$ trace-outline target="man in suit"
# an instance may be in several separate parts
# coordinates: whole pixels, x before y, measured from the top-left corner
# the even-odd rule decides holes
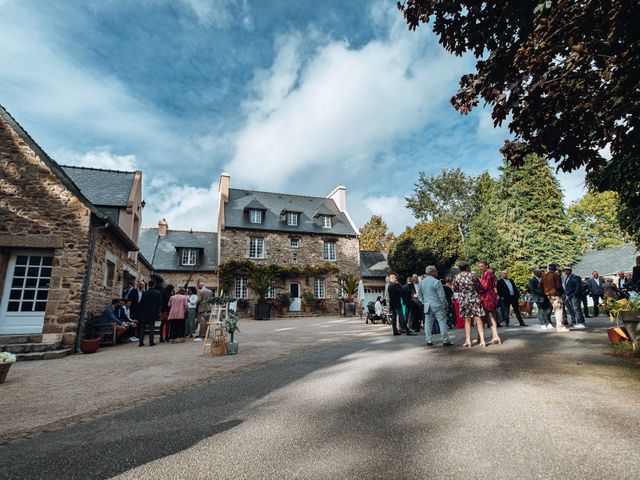
[[[407,335],[415,335],[415,333],[408,327],[406,318],[402,308],[402,299],[404,292],[403,286],[399,284],[397,274],[392,273],[388,276],[390,282],[387,288],[387,295],[388,293],[390,311],[392,318],[392,323],[393,335],[400,335],[397,324],[399,320],[400,330],[405,330]]]
[[[540,280],[543,274],[542,269],[533,269],[533,277],[528,282],[528,290],[531,295],[531,301],[536,302],[537,311],[537,315],[541,330],[542,329],[553,329],[554,327],[551,321],[551,306],[540,285]]]
[[[148,282],[148,290],[144,291],[138,307],[139,320],[138,327],[138,332],[139,346],[144,346],[145,325],[148,329],[149,339],[149,346],[155,346],[154,337],[155,323],[159,320],[160,312],[162,305],[162,296],[159,290],[155,289],[155,281],[152,280]]]
[[[144,290],[144,283],[138,281],[136,288],[132,288],[128,290],[127,294],[123,297],[126,302],[127,300],[131,302],[130,310],[131,318],[134,320],[138,320],[139,316],[139,305],[141,301]]]
[[[410,317],[408,321],[410,328],[415,332],[419,332],[421,327],[422,316],[422,307],[419,301],[418,293],[419,283],[419,279],[417,274],[414,274],[407,279],[407,284],[405,288],[411,293],[409,304],[405,304],[410,312]]]
[[[572,273],[572,269],[569,267],[564,268],[564,274],[562,277],[562,281],[565,298],[565,303],[573,320],[574,326],[580,329],[585,328],[585,320],[581,310],[582,278]]]
[[[508,328],[510,321],[509,309],[512,308],[520,326],[527,326],[523,321],[519,307],[520,294],[516,285],[508,276],[508,272],[504,269],[501,273],[501,277],[497,284],[497,292],[500,299],[500,307],[502,319]]]
[[[447,321],[447,315],[448,305],[445,292],[441,282],[437,278],[437,270],[435,266],[431,265],[426,267],[426,277],[420,282],[418,290],[418,296],[424,307],[425,321],[424,329],[427,346],[433,346],[432,329],[434,323],[437,319],[442,337],[443,346],[449,346],[453,345],[449,340]]]
[[[593,271],[591,279],[590,277],[587,282],[591,293],[591,297],[593,301],[593,313],[596,318],[599,314],[599,300],[602,296],[604,292],[604,279],[602,279],[597,271]]]

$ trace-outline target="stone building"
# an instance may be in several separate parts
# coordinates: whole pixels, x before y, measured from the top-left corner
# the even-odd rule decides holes
[[[164,285],[170,284],[175,287],[196,286],[198,281],[203,281],[207,287],[217,293],[218,288],[218,278],[216,270],[218,265],[218,235],[214,232],[209,232],[177,230],[170,230],[166,220],[162,219],[158,224],[158,228],[144,228],[140,234],[140,251],[152,264],[154,275],[159,276]]]
[[[4,108],[0,106],[0,335],[28,336],[32,342],[41,342],[43,334],[57,346],[61,340],[68,345],[73,345],[85,319],[102,310],[111,298],[120,296],[126,280],[148,278],[151,266],[143,257],[136,254],[143,204],[141,200],[141,172],[123,172],[62,166],[49,157]]]
[[[293,299],[290,310],[295,312],[301,309],[301,297],[303,292],[310,291],[318,298],[326,300],[327,312],[336,313],[339,309],[339,288],[335,283],[338,273],[348,273],[358,276],[360,272],[359,232],[348,214],[346,204],[346,188],[340,184],[326,197],[318,197],[264,192],[230,188],[230,175],[221,174],[219,188],[220,196],[218,222],[220,264],[233,260],[246,260],[263,265],[276,265],[280,267],[297,267],[297,271],[306,272],[298,276],[290,276],[274,286],[269,296],[274,296],[278,290],[288,291]],[[247,299],[251,305],[256,299],[247,286],[248,278],[239,277],[234,279],[231,293],[238,298]]]
[[[387,254],[383,252],[365,251],[360,251],[360,275],[364,285],[365,298],[364,299],[364,305],[376,300],[377,296],[386,297],[385,289],[388,281],[388,276],[391,272],[387,258]]]

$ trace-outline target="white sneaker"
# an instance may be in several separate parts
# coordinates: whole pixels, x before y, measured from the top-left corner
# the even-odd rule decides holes
[[[195,337],[197,338],[194,338],[194,342],[202,342],[202,338],[199,337]]]
[[[563,326],[558,328],[557,327],[557,332],[569,332],[571,331],[567,328]]]
[[[584,329],[587,327],[583,324],[576,324],[575,327],[577,329]]]
[[[545,325],[540,325],[540,329],[546,330],[547,328],[547,326]]]

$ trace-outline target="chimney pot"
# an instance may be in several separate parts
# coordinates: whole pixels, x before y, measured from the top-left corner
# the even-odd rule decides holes
[[[166,236],[166,235],[168,231],[168,224],[165,218],[162,218],[158,223],[158,235],[161,236]]]

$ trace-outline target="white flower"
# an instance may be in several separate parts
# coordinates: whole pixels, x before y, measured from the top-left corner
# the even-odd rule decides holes
[[[16,362],[16,356],[11,353],[7,352],[0,352],[0,364],[8,363],[12,363]]]

